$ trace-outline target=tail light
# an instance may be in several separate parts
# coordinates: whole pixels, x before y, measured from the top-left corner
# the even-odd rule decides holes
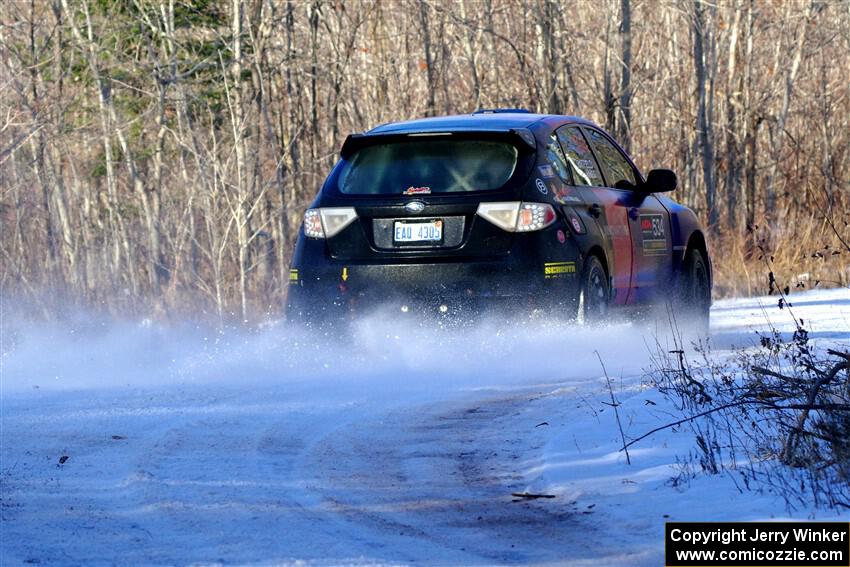
[[[543,203],[521,202],[497,202],[493,203],[480,203],[477,211],[478,215],[499,227],[510,232],[528,232],[540,230],[549,226],[555,222],[556,216],[553,206]]]
[[[305,212],[304,221],[304,232],[306,236],[319,239],[332,237],[340,232],[350,224],[357,218],[357,214],[354,208],[344,207],[337,207],[335,208],[327,208],[309,209]]]
[[[540,230],[551,225],[555,222],[556,216],[554,209],[551,205],[542,203],[522,203],[519,212],[516,228],[517,232],[524,232]]]

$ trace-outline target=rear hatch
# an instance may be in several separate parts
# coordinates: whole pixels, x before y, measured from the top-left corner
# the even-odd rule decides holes
[[[342,159],[325,185],[320,203],[322,207],[354,207],[358,217],[341,232],[327,239],[328,251],[333,258],[344,260],[407,261],[418,259],[425,261],[456,258],[483,259],[506,254],[512,246],[514,235],[477,216],[479,203],[516,200],[534,165],[533,137],[530,132],[513,130],[502,132],[426,132],[349,137],[342,149]]]

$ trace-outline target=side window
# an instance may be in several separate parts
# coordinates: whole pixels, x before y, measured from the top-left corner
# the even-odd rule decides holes
[[[594,157],[581,131],[576,127],[566,127],[558,130],[557,135],[571,169],[576,185],[591,186],[603,186],[604,182]]]
[[[559,178],[566,184],[571,184],[570,175],[568,171],[569,167],[562,149],[559,144],[555,134],[552,134],[547,145],[547,158]]]
[[[606,137],[596,130],[588,128],[586,131],[592,145],[601,164],[609,186],[621,189],[633,189],[636,185],[636,179],[634,170],[619,149],[614,146]]]

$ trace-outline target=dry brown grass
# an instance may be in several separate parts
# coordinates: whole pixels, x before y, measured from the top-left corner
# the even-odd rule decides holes
[[[846,218],[834,219],[819,211],[787,216],[775,226],[759,226],[745,235],[722,233],[709,242],[713,261],[715,298],[760,295],[770,293],[770,274],[773,272],[777,287],[798,290],[827,287],[850,286],[850,227]]]

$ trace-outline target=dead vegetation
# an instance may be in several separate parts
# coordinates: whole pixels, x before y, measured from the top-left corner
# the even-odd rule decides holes
[[[624,448],[639,443],[662,429],[686,427],[695,435],[695,446],[692,452],[681,459],[681,475],[674,483],[682,482],[695,473],[728,474],[742,491],[769,491],[784,499],[789,509],[812,505],[823,508],[850,508],[850,351],[813,347],[803,324],[799,322],[791,340],[777,331],[761,335],[759,347],[739,350],[733,357],[725,359],[712,355],[707,345],[699,346],[697,360],[689,360],[682,349],[659,353],[650,374],[652,385],[674,404],[681,416],[630,441]]]

